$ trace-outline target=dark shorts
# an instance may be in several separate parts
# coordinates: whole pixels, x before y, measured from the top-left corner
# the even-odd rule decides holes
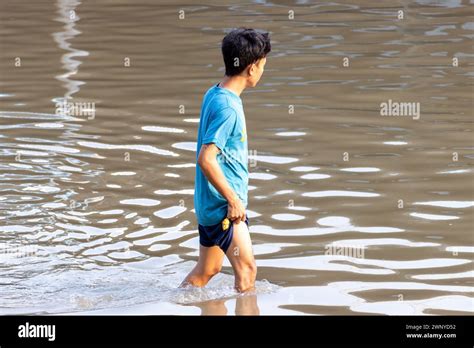
[[[202,246],[207,247],[211,247],[217,245],[226,253],[231,243],[233,236],[233,223],[231,220],[227,229],[228,230],[224,230],[221,222],[215,225],[207,226],[198,225],[199,237],[199,241]],[[248,216],[246,216],[245,223],[249,226]]]

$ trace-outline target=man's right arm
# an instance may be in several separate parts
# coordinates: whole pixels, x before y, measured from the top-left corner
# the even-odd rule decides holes
[[[213,143],[203,144],[200,150],[198,158],[198,164],[208,180],[216,189],[228,202],[228,210],[227,217],[231,220],[237,223],[241,221],[245,221],[246,214],[244,206],[240,199],[227,181],[217,161],[217,155],[220,151],[218,147]]]

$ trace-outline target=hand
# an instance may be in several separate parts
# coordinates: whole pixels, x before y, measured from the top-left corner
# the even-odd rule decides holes
[[[241,221],[245,221],[246,217],[245,207],[241,201],[237,196],[234,200],[228,202],[228,208],[227,217],[232,221],[235,223],[239,223]]]

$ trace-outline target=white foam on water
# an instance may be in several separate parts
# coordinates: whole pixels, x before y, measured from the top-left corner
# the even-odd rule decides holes
[[[299,159],[291,157],[276,156],[262,155],[250,155],[248,156],[249,160],[254,160],[257,162],[269,163],[276,164],[286,164],[295,162],[299,161]]]
[[[199,123],[200,121],[200,119],[198,118],[187,118],[183,119],[184,122],[193,123]]]
[[[275,292],[280,288],[279,286],[272,284],[266,280],[255,281],[255,290],[248,294],[241,294],[236,291],[234,287],[234,280],[233,276],[225,275],[222,274],[215,277],[215,279],[204,288],[192,287],[193,286],[177,289],[171,292],[169,300],[174,303],[181,304],[194,304],[213,300],[234,298],[240,296],[256,295]]]
[[[465,271],[467,272],[451,273],[441,273],[431,274],[433,273],[427,274],[414,275],[411,277],[415,279],[426,280],[433,280],[452,279],[473,278],[474,278],[474,271]]]
[[[349,172],[364,173],[375,172],[379,172],[380,170],[379,168],[373,167],[353,167],[351,168],[345,168],[339,169],[342,171]]]
[[[130,171],[123,171],[119,172],[113,172],[109,175],[114,176],[132,176],[136,175],[136,172]]]
[[[417,205],[425,205],[438,207],[451,208],[464,208],[473,207],[474,205],[474,201],[427,201],[425,202],[415,202],[412,204]]]
[[[425,242],[414,242],[409,240],[396,238],[374,238],[372,239],[361,239],[339,240],[334,242],[331,244],[338,245],[342,245],[355,246],[366,247],[380,245],[396,245],[410,247],[435,247],[440,245],[439,243]]]
[[[472,246],[449,246],[451,247],[446,247],[446,251],[452,252],[455,253],[474,253],[474,247]]]
[[[133,150],[145,152],[159,155],[176,157],[180,156],[178,154],[168,150],[163,150],[151,145],[136,145],[132,144],[116,145],[87,141],[78,141],[77,144],[84,147],[96,149],[113,150],[119,149],[120,150]]]
[[[298,172],[306,172],[318,170],[320,169],[319,167],[305,166],[298,166],[296,167],[292,167],[290,170]]]
[[[413,260],[408,261],[372,259],[361,258],[341,255],[315,255],[313,256],[281,258],[276,258],[261,260],[257,260],[257,266],[284,268],[307,270],[327,270],[342,271],[365,274],[393,274],[396,270],[442,268],[472,263],[470,259],[450,258],[437,258]],[[350,262],[354,265],[335,263],[338,261]],[[369,268],[359,267],[360,266],[373,266]]]
[[[277,178],[277,176],[272,174],[266,173],[262,173],[252,172],[254,173],[249,173],[249,179],[260,180],[272,180],[276,178]]]
[[[280,221],[297,221],[305,219],[305,216],[294,214],[274,214],[270,217],[273,219]]]
[[[275,135],[280,136],[288,137],[295,136],[302,136],[307,134],[305,132],[289,131],[287,132],[279,132],[275,133]]]
[[[191,151],[196,152],[197,143],[195,142],[180,142],[172,144],[172,147],[182,150]]]
[[[327,174],[311,173],[310,174],[306,174],[301,176],[302,179],[309,180],[318,180],[330,178],[331,176]]]
[[[443,215],[435,214],[415,213],[410,213],[410,215],[419,218],[429,220],[455,220],[460,218],[457,216]]]
[[[152,214],[160,218],[164,219],[168,219],[173,218],[179,215],[187,210],[187,208],[182,206],[172,206],[155,212]]]
[[[438,174],[451,174],[468,173],[472,171],[469,169],[459,169],[457,170],[451,170],[439,172],[436,173]]]
[[[155,206],[160,204],[161,203],[159,200],[140,198],[137,198],[133,199],[129,199],[121,200],[120,203],[125,205],[129,205],[148,206]]]
[[[165,189],[162,189],[154,191],[155,194],[160,195],[176,195],[174,194],[181,195],[193,195],[194,193],[194,189],[189,189],[173,190]]]
[[[387,141],[383,143],[386,145],[392,145],[397,146],[409,144],[407,142],[403,141]]]
[[[303,193],[302,196],[307,197],[376,197],[380,196],[380,194],[369,192],[354,191],[334,190],[325,190],[323,191],[319,191]]]
[[[142,126],[142,129],[146,131],[155,132],[174,133],[184,133],[186,132],[182,129],[169,127],[155,126]]]

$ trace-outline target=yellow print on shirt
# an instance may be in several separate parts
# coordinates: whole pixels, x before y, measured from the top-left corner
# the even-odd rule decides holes
[[[246,139],[246,131],[244,128],[241,133],[242,135],[241,139],[239,140],[242,142],[244,142]]]

